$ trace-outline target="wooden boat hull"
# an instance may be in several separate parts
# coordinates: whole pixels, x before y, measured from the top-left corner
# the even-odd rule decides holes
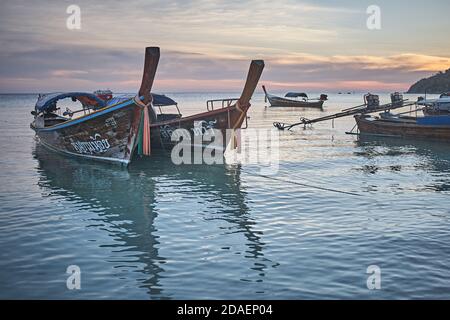
[[[425,116],[446,115],[446,116],[450,115],[450,111],[444,110],[438,110],[431,108],[425,108],[423,109],[423,113]]]
[[[361,134],[365,134],[396,137],[407,137],[421,139],[437,140],[450,142],[450,126],[440,125],[421,125],[413,122],[389,121],[390,120],[375,119],[371,117],[357,115],[355,118],[358,128]]]
[[[128,165],[131,160],[136,144],[140,121],[142,108],[131,99],[123,103],[99,110],[88,115],[47,127],[40,126],[38,117],[30,126],[35,131],[41,143],[45,146],[53,150],[63,153],[80,157],[123,164]]]
[[[234,105],[227,107],[177,119],[151,124],[150,128],[151,136],[151,148],[170,150],[178,143],[177,135],[174,130],[183,129],[184,133],[189,133],[189,137],[192,145],[198,147],[196,141],[200,140],[200,136],[207,134],[209,130],[213,129],[221,132],[223,139],[222,149],[225,150],[231,136],[229,131],[227,137],[227,129],[239,129],[246,118],[247,111],[251,105],[239,108]],[[202,149],[206,147],[212,142],[206,141],[201,144]],[[173,137],[176,141],[171,141]]]
[[[323,100],[315,101],[303,101],[287,99],[279,97],[277,97],[271,96],[273,97],[268,96],[267,98],[272,108],[273,107],[291,107],[312,108],[323,108],[323,104],[324,102]]]
[[[247,112],[250,107],[250,101],[260,77],[264,68],[264,61],[260,60],[253,60],[250,65],[245,84],[241,95],[239,99],[228,99],[222,100],[223,107],[218,109],[213,109],[213,101],[220,101],[220,100],[210,100],[211,104],[208,108],[209,111],[186,117],[173,119],[151,123],[150,126],[151,148],[161,148],[166,150],[170,150],[181,141],[188,139],[190,140],[188,144],[196,148],[207,148],[212,144],[215,151],[220,147],[224,152],[231,138],[235,137],[235,129],[241,128],[242,124],[247,118]],[[238,139],[233,139],[231,147],[234,148],[238,146]],[[217,131],[221,133],[222,136],[218,138]],[[233,100],[237,100],[234,104],[230,105]],[[225,108],[223,102],[228,102]],[[217,140],[221,137],[221,141]]]

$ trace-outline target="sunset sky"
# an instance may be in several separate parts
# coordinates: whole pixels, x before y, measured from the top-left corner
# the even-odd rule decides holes
[[[161,46],[161,57],[154,90],[163,92],[204,91],[238,91],[241,87],[251,59],[265,59],[266,67],[262,80],[269,88],[276,90],[337,91],[341,90],[372,91],[407,90],[410,85],[419,79],[450,67],[450,41],[448,41],[450,1],[389,1],[385,0],[355,1],[234,0],[222,1],[213,0],[153,1],[136,0],[120,1],[42,1],[2,0],[0,6],[0,92],[40,92],[70,90],[93,90],[101,88],[109,88],[117,92],[132,92],[138,89],[142,71],[144,46]],[[69,30],[66,26],[67,6],[77,4],[81,10],[81,30]],[[377,4],[381,10],[381,30],[369,30],[366,25],[368,5]]]

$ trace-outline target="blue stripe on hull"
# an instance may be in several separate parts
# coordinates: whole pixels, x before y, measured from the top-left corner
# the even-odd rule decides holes
[[[78,118],[73,120],[69,120],[63,123],[59,124],[46,128],[33,128],[38,132],[44,132],[53,131],[61,129],[81,123],[111,112],[121,109],[130,105],[134,103],[133,99],[132,99],[120,104],[100,110],[94,113]]]

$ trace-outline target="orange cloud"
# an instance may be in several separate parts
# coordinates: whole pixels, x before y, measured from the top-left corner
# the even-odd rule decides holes
[[[362,69],[405,69],[411,71],[428,71],[433,72],[445,70],[450,67],[450,57],[442,57],[429,55],[410,53],[406,53],[397,55],[385,56],[351,55],[342,55],[326,56],[307,54],[288,54],[284,56],[269,58],[273,63],[283,65],[306,65],[311,64],[348,65],[354,65]]]
[[[55,70],[51,72],[51,75],[55,77],[63,77],[61,78],[71,77],[79,75],[88,74],[88,71],[80,70],[62,70],[58,69],[60,70]]]
[[[264,83],[269,86],[273,89],[278,90],[282,90],[288,88],[300,88],[306,90],[330,90],[357,91],[402,91],[410,85],[409,83],[403,83],[393,82],[393,83],[377,81],[333,81],[311,82],[279,82],[265,81]]]

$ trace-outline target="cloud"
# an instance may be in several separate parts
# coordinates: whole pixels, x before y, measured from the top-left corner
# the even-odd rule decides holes
[[[261,80],[276,87],[322,88],[332,90],[350,86],[404,90],[416,80],[449,67],[448,44],[440,40],[441,28],[420,41],[422,45],[398,34],[411,33],[410,28],[399,23],[399,16],[405,13],[395,11],[395,15],[389,10],[390,2],[379,0],[386,20],[381,31],[372,32],[365,29],[365,4],[343,1],[338,4],[325,0],[319,2],[286,0],[275,1],[265,0],[191,0],[181,1],[131,0],[126,2],[117,0],[103,2],[80,0],[76,2],[81,8],[82,30],[71,31],[66,28],[66,8],[71,1],[41,1],[39,7],[24,0],[4,0],[0,6],[0,92],[16,91],[90,90],[105,87],[118,91],[135,91],[141,78],[144,46],[157,45],[163,49],[155,85],[159,90],[182,91],[234,91],[239,90],[251,59],[266,59],[266,69]],[[431,24],[415,25],[417,33],[427,31]],[[437,15],[442,4],[436,4]],[[414,10],[416,4],[411,4],[409,10]]]
[[[365,89],[388,90],[405,90],[413,83],[419,79],[430,75],[438,71],[448,69],[450,65],[450,58],[409,53],[404,54],[380,57],[381,56],[325,56],[306,54],[301,54],[267,58],[268,66],[263,78],[278,88],[294,86],[312,88],[327,88],[340,89],[355,88],[361,90]]]
[[[66,47],[62,46],[17,53],[0,53],[0,92],[14,91],[38,92],[60,90],[87,90],[91,91],[103,87],[109,87],[117,91],[137,91],[142,74],[144,55],[144,50],[127,50],[123,51],[84,46],[74,46]],[[168,51],[163,49],[157,74],[156,88],[176,90],[194,90],[196,85],[207,84],[208,88],[227,90],[231,88],[227,84],[244,79],[250,61],[246,59],[216,59],[199,53],[191,52]],[[195,90],[202,90],[201,86]]]
[[[251,54],[278,47],[282,50],[298,47],[299,43],[322,43],[334,40],[339,33],[338,24],[358,11],[352,8],[329,6],[324,6],[291,0],[270,1],[266,0],[232,1],[203,0],[181,1],[145,1],[141,0],[97,2],[81,0],[77,2],[81,9],[81,30],[71,31],[66,28],[65,20],[68,16],[65,11],[69,2],[42,1],[38,7],[22,0],[10,1],[6,0],[0,13],[3,34],[0,42],[8,45],[1,50],[24,50],[23,38],[41,47],[47,44],[100,46],[104,48],[139,48],[143,46],[143,38],[146,43],[153,42],[172,50],[191,51],[194,46],[196,51],[216,56]],[[248,48],[241,52],[240,47]]]
[[[290,65],[294,64],[303,65],[325,64],[337,66],[342,65],[351,65],[358,66],[358,68],[369,70],[392,69],[406,69],[412,71],[437,71],[446,69],[450,64],[450,57],[442,57],[429,55],[409,53],[387,56],[349,55],[340,55],[326,56],[306,54],[286,55],[278,57],[272,57],[271,62],[281,65]]]
[[[57,69],[59,70],[54,70],[50,72],[51,76],[55,77],[66,78],[76,77],[78,75],[82,75],[90,73],[88,71],[80,70],[61,70]]]
[[[76,45],[72,46],[51,47],[13,54],[1,53],[0,76],[0,90],[4,92],[14,90],[38,92],[60,90],[93,90],[104,87],[108,87],[117,91],[137,91],[142,74],[143,56],[144,50],[118,50]],[[304,53],[279,56],[262,56],[266,61],[266,68],[262,80],[269,85],[278,88],[286,87],[313,88],[325,90],[336,90],[350,88],[369,89],[406,90],[409,84],[436,71],[447,69],[450,65],[450,58],[409,53],[382,57],[378,56],[324,56]],[[154,88],[164,91],[238,91],[242,87],[250,59],[238,57],[214,57],[196,52],[171,51],[162,49],[160,62]]]

